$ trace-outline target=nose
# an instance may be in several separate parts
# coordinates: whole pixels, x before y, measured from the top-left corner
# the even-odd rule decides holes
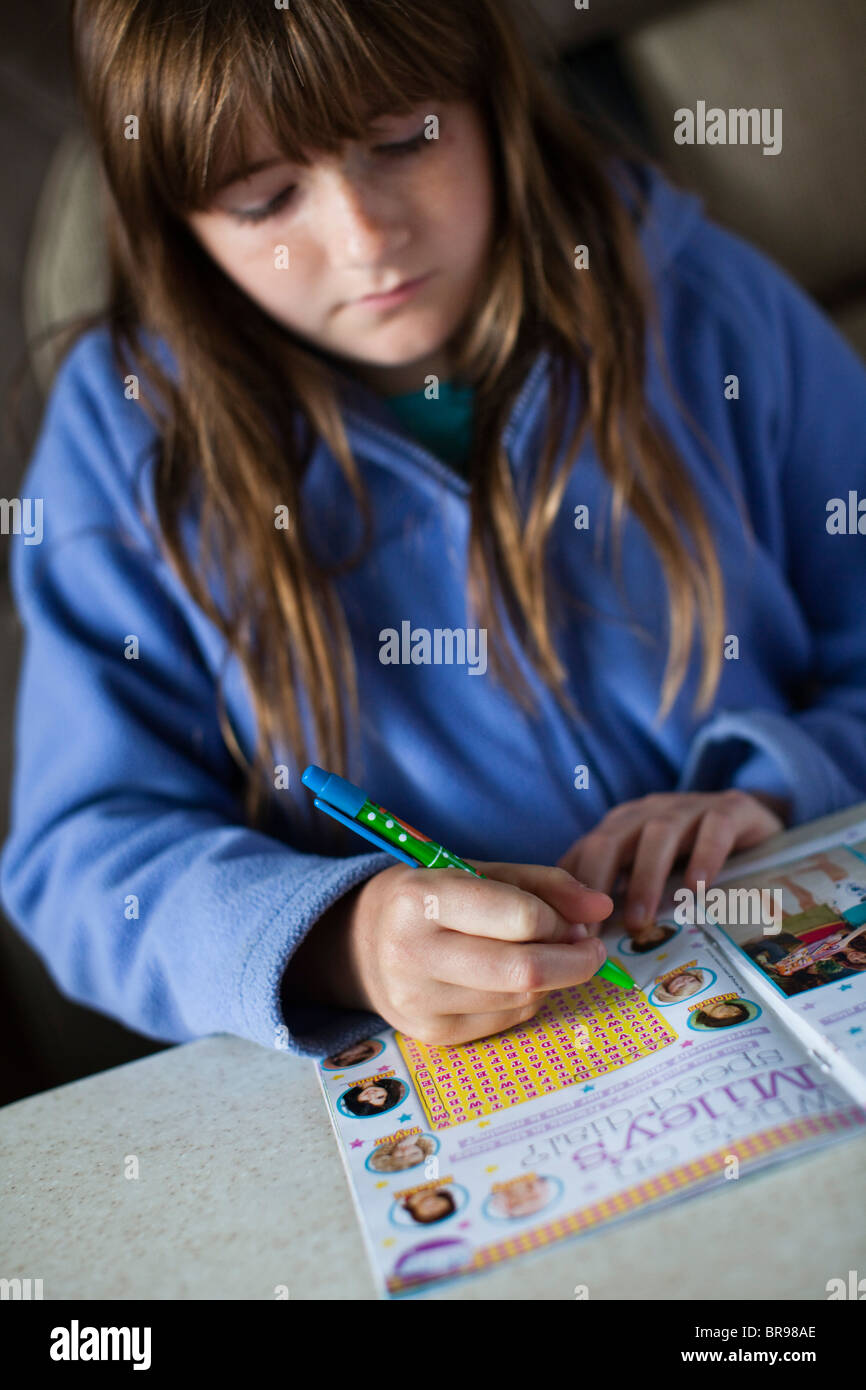
[[[321,210],[324,227],[327,231],[331,262],[336,268],[365,269],[388,265],[410,240],[410,230],[404,207],[393,198],[371,186],[371,181],[337,172],[330,183],[325,205]]]

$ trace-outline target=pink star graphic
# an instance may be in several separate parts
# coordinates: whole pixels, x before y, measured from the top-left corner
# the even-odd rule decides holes
[[[363,1141],[359,1139],[352,1140],[351,1147],[355,1148],[363,1146]]]
[[[687,1040],[682,1042],[682,1047],[688,1047],[692,1045],[693,1045],[691,1041]]]

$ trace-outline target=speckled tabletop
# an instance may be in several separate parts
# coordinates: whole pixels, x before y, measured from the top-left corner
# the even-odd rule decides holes
[[[0,1270],[7,1277],[43,1278],[44,1298],[273,1299],[277,1285],[286,1285],[291,1299],[376,1297],[348,1189],[313,1064],[222,1035],[198,1041],[11,1105],[0,1113]],[[566,1243],[441,1292],[440,1299],[572,1299],[575,1284],[587,1284],[591,1298],[824,1298],[828,1278],[866,1267],[862,1186],[866,1155],[866,1137],[860,1137],[609,1230]]]
[[[376,1296],[354,1210],[313,1064],[227,1035],[194,1042],[10,1105],[0,1112],[0,1276],[43,1279],[44,1298],[274,1299],[277,1286],[287,1286],[290,1299],[368,1299]],[[587,1284],[591,1299],[825,1299],[827,1279],[866,1269],[866,1225],[862,1197],[866,1136],[859,1136],[604,1231],[568,1241],[432,1295],[439,1299],[573,1299],[575,1284]]]

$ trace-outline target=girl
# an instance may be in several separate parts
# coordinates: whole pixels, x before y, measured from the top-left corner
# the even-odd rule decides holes
[[[826,528],[828,503],[866,493],[866,377],[860,362],[804,295],[764,257],[711,223],[652,167],[594,140],[530,68],[498,0],[295,0],[286,8],[240,0],[76,0],[72,14],[80,94],[105,170],[111,299],[103,322],[89,324],[59,371],[24,490],[45,500],[43,544],[14,550],[14,586],[28,641],[21,684],[13,828],[1,864],[3,901],[68,993],[165,1040],[224,1030],[312,1055],[334,1053],[390,1023],[429,1043],[464,1042],[532,1018],[548,991],[588,979],[605,956],[596,934],[623,877],[630,930],[651,924],[666,874],[685,854],[687,881],[711,880],[730,852],[866,795],[866,544]],[[347,776],[460,854],[476,857],[488,879],[446,871],[416,873],[331,834],[298,781],[310,760]]]

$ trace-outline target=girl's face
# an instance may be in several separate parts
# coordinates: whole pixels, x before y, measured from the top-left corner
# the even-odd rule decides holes
[[[359,1095],[359,1100],[375,1106],[380,1107],[384,1105],[388,1098],[386,1089],[373,1085],[365,1088]]]
[[[413,1195],[407,1203],[412,1213],[420,1220],[425,1221],[434,1221],[440,1219],[450,1212],[450,1204],[445,1196],[440,1193],[434,1191]]]
[[[664,938],[664,930],[657,924],[652,923],[644,926],[640,930],[635,936],[635,940],[640,944],[658,943]]]
[[[735,1004],[731,1003],[719,1002],[708,1006],[705,1011],[711,1016],[720,1019],[737,1017],[740,1011]]]
[[[700,985],[700,979],[696,975],[689,973],[685,973],[675,977],[668,982],[667,989],[669,994],[677,996],[687,993],[693,993]]]
[[[512,1185],[503,1192],[504,1203],[509,1215],[515,1217],[532,1214],[545,1204],[547,1197],[547,1185],[546,1180],[537,1178],[527,1179]]]
[[[414,1161],[423,1156],[422,1152],[418,1145],[415,1137],[408,1137],[397,1142],[392,1149],[392,1155],[402,1161]]]
[[[345,358],[357,375],[385,395],[420,389],[431,372],[447,379],[450,369],[449,341],[459,327],[489,259],[494,217],[494,192],[484,121],[470,102],[432,102],[407,116],[382,117],[373,122],[367,141],[347,143],[337,155],[315,157],[308,168],[283,161],[263,134],[250,136],[249,161],[275,160],[270,166],[224,185],[207,211],[189,214],[188,225],[212,258],[239,287],[276,320],[321,349]],[[424,138],[435,129],[429,116],[438,117],[438,138]]]

